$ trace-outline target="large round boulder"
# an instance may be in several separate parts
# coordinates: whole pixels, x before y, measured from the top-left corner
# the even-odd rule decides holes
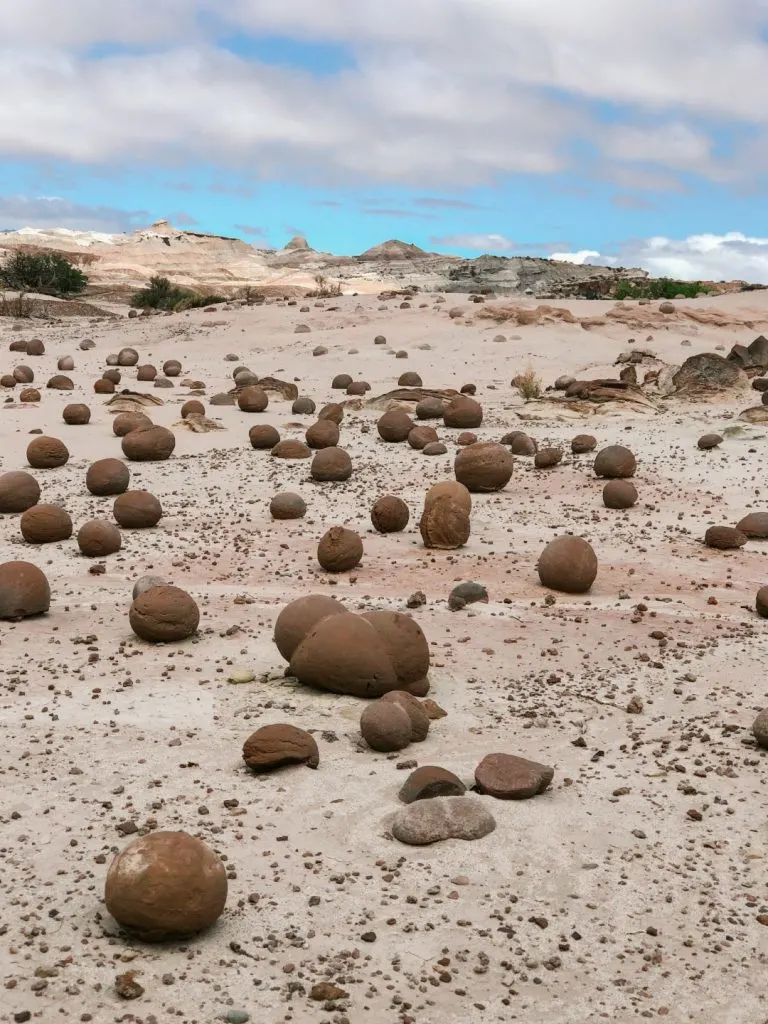
[[[249,413],[256,413],[263,412],[267,408],[269,401],[267,393],[261,388],[255,385],[249,385],[241,389],[237,395],[237,403],[241,411]]]
[[[41,492],[38,482],[31,474],[23,471],[12,471],[0,475],[0,513],[5,514],[21,513],[38,503]]]
[[[594,471],[597,476],[610,479],[630,478],[634,475],[636,468],[636,460],[634,454],[624,446],[614,445],[602,449],[595,458]]]
[[[37,437],[28,444],[26,452],[27,461],[31,467],[40,469],[55,468],[65,465],[69,458],[69,451],[61,440],[43,435]]]
[[[587,593],[596,579],[598,568],[597,558],[590,544],[581,537],[565,535],[552,540],[546,547],[538,560],[538,572],[541,583],[551,589],[573,594]]]
[[[297,647],[318,622],[329,615],[350,614],[340,602],[326,595],[313,594],[292,601],[282,609],[277,618],[274,629],[274,641],[284,659],[290,661]]]
[[[356,567],[363,557],[363,545],[360,536],[354,531],[341,526],[336,526],[329,529],[319,542],[317,552],[317,558],[319,563],[326,571],[335,573],[348,571]]]
[[[90,465],[86,474],[86,486],[89,492],[96,496],[109,496],[122,493],[127,490],[130,479],[130,472],[125,463],[120,460],[112,458],[98,460]]]
[[[307,505],[303,498],[298,494],[291,492],[281,492],[274,496],[270,503],[270,513],[275,520],[290,520],[303,518],[307,510]]]
[[[460,449],[455,459],[454,470],[457,481],[462,484],[471,492],[481,493],[501,490],[509,481],[512,475],[514,462],[511,454],[503,445],[493,442],[479,442]]]
[[[77,533],[77,542],[82,554],[87,557],[104,557],[120,550],[122,542],[120,530],[114,524],[101,520],[91,520],[83,525]]]
[[[386,649],[395,673],[400,690],[418,690],[420,694],[427,691],[429,685],[422,685],[426,679],[430,664],[430,656],[428,643],[422,629],[413,617],[405,613],[383,610],[369,611],[361,616],[374,627]]]
[[[133,601],[129,613],[130,624],[136,635],[150,642],[173,642],[183,640],[193,635],[197,631],[200,617],[198,606],[191,596],[183,590],[174,586],[157,586],[146,591]]]
[[[113,515],[121,527],[129,529],[143,529],[152,528],[157,525],[163,514],[162,506],[159,500],[153,495],[145,490],[130,490],[119,495],[113,505]]]
[[[384,642],[374,626],[360,616],[348,612],[346,615],[329,615],[320,619],[299,644],[291,657],[289,670],[302,684],[334,692],[375,699],[390,690],[399,688],[397,677]]]
[[[11,561],[0,564],[0,620],[18,620],[47,612],[50,605],[50,588],[46,576],[37,566],[25,561]]]
[[[55,505],[45,504],[38,504],[26,510],[22,515],[19,522],[20,530],[25,541],[32,544],[54,543],[66,540],[72,535],[73,526],[71,518],[65,509]]]
[[[174,450],[176,442],[175,435],[165,427],[156,426],[134,429],[124,436],[121,443],[123,454],[131,461],[163,461],[168,459]]]
[[[261,773],[296,764],[304,764],[313,769],[319,766],[319,753],[317,744],[312,735],[306,731],[290,724],[273,724],[264,726],[254,732],[245,742],[243,748],[243,758],[247,767],[254,772]]]
[[[379,435],[385,442],[394,443],[400,443],[406,441],[410,432],[414,426],[412,419],[404,409],[396,408],[384,413],[377,422],[377,428]]]
[[[461,396],[454,399],[443,409],[443,421],[446,427],[465,429],[474,429],[481,426],[483,418],[483,410],[481,405],[471,397]]]
[[[346,481],[352,474],[352,462],[350,456],[344,449],[336,447],[326,447],[317,451],[310,467],[310,474],[312,478],[320,482],[339,481]]]
[[[371,511],[371,519],[374,529],[378,532],[383,533],[400,532],[407,526],[410,515],[408,506],[401,498],[391,495],[385,495],[376,501]]]

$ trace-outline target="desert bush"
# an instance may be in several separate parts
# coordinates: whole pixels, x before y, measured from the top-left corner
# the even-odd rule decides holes
[[[323,298],[338,297],[342,295],[342,287],[340,282],[329,282],[325,276],[321,274],[317,274],[314,279],[316,287],[306,293],[305,298]]]
[[[12,290],[22,292],[28,291],[60,297],[66,297],[81,293],[89,282],[87,276],[67,259],[56,253],[40,253],[12,252],[0,266],[0,283],[5,287]]]
[[[638,283],[627,281],[620,281],[616,288],[615,296],[618,300],[629,299],[674,299],[680,296],[687,298],[694,298],[701,294],[707,294],[712,291],[712,287],[700,281],[683,281],[666,278],[658,278]]]
[[[526,401],[537,399],[541,396],[542,390],[542,383],[541,379],[530,366],[525,372],[516,376],[513,382],[520,392],[523,397]]]
[[[35,307],[34,301],[28,297],[23,293],[9,298],[4,293],[0,295],[0,317],[29,318],[33,315]]]
[[[214,294],[203,295],[190,289],[184,288],[173,284],[168,278],[160,276],[152,276],[149,285],[133,294],[130,301],[132,307],[142,309],[154,309],[177,312],[189,309],[202,307],[225,301],[224,297]]]

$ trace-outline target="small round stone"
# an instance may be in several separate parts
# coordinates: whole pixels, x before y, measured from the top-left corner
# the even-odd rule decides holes
[[[486,493],[498,491],[505,487],[512,476],[514,461],[511,455],[503,445],[495,442],[482,442],[462,448],[456,456],[454,463],[454,470],[457,481],[461,483],[471,492]]]
[[[331,388],[334,390],[346,390],[352,382],[352,376],[346,373],[336,374],[332,381]]]
[[[86,476],[86,489],[95,496],[108,496],[125,492],[128,487],[130,479],[130,472],[125,463],[117,459],[110,458],[95,461],[88,469]]]
[[[698,440],[697,447],[701,450],[710,450],[716,448],[723,442],[723,438],[721,435],[714,433],[710,433],[701,436]]]
[[[62,414],[64,422],[70,425],[85,425],[89,423],[91,416],[91,410],[87,405],[78,403],[66,405]]]
[[[380,699],[368,705],[361,714],[360,723],[360,730],[367,745],[378,752],[390,752],[404,749],[411,741],[411,720],[406,710],[398,703],[385,701]]]
[[[400,443],[406,441],[410,432],[414,426],[412,419],[404,410],[395,408],[390,410],[382,415],[377,422],[377,428],[379,435],[385,442],[394,443]]]
[[[705,545],[712,548],[723,550],[734,550],[744,546],[747,541],[746,535],[736,528],[727,526],[712,526],[707,529],[704,540]]]
[[[137,636],[150,642],[174,642],[183,640],[191,636],[197,631],[200,617],[198,606],[192,597],[182,589],[172,586],[157,586],[146,591],[133,601],[129,614],[130,625]]]
[[[170,378],[177,377],[181,374],[182,366],[178,360],[168,360],[163,363],[162,371],[165,376]]]
[[[398,379],[398,386],[409,388],[421,388],[423,385],[422,379],[418,373],[411,371],[402,374]]]
[[[77,542],[82,554],[87,557],[104,557],[119,551],[121,547],[122,539],[120,531],[114,524],[101,520],[91,520],[81,527],[77,535]]]
[[[65,509],[55,505],[43,504],[38,504],[28,509],[22,514],[19,524],[22,535],[27,543],[40,544],[59,542],[67,539],[72,536],[73,526],[71,518]]]
[[[439,438],[436,430],[432,427],[420,425],[421,426],[414,426],[407,435],[407,441],[411,448],[421,451],[429,444],[439,442]]]
[[[613,509],[628,509],[634,506],[638,499],[638,493],[632,481],[621,479],[610,479],[603,488],[603,499],[605,507]]]
[[[399,497],[392,495],[385,495],[376,501],[371,511],[371,519],[374,529],[381,533],[387,533],[400,532],[408,525],[410,514],[407,504]]]
[[[121,527],[129,529],[146,529],[155,527],[163,515],[161,503],[154,495],[144,490],[131,490],[121,494],[117,497],[113,505],[113,515]]]
[[[587,593],[596,579],[598,568],[597,558],[590,544],[583,538],[565,535],[557,538],[549,543],[540,556],[537,567],[541,583],[551,589],[573,594]]]
[[[335,573],[348,571],[356,567],[363,557],[363,547],[362,540],[356,532],[340,526],[336,526],[328,530],[319,543],[317,551],[318,562],[326,571]]]
[[[538,469],[544,469],[553,468],[561,463],[563,456],[563,449],[552,447],[539,449],[534,456],[534,466]]]
[[[571,442],[571,449],[573,454],[585,454],[591,452],[597,447],[597,439],[591,435],[585,434],[579,434],[574,437]]]
[[[137,372],[137,381],[153,381],[157,375],[157,370],[155,366],[150,364],[145,364],[138,367]]]
[[[303,518],[306,513],[307,508],[306,503],[301,496],[292,492],[283,492],[274,496],[270,503],[270,512],[273,518],[279,520],[290,520]]]
[[[95,394],[113,394],[115,391],[115,385],[113,381],[105,378],[95,380],[93,388]]]

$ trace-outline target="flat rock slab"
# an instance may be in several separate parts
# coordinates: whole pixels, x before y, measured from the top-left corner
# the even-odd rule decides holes
[[[439,766],[421,766],[411,773],[399,792],[399,798],[403,803],[410,804],[418,800],[447,796],[461,796],[466,792],[466,788],[459,778],[451,772]]]
[[[517,756],[501,753],[488,754],[475,770],[475,778],[478,791],[500,799],[526,799],[542,793],[551,783],[554,773],[554,768]]]
[[[496,821],[480,799],[469,797],[443,796],[425,800],[419,800],[401,809],[397,814],[392,826],[392,833],[398,841],[411,845],[427,845],[447,839],[475,840],[484,837],[495,829]]]

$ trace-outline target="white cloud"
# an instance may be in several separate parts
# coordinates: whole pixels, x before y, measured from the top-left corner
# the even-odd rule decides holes
[[[430,243],[442,248],[471,250],[482,253],[507,253],[517,248],[516,243],[502,235],[490,233],[492,234],[458,234],[447,236],[430,238]]]
[[[600,252],[593,250],[582,250],[572,253],[565,252],[561,253],[558,252],[552,253],[550,258],[555,261],[566,262],[578,265],[591,264],[595,264],[600,262]]]
[[[68,229],[111,233],[130,231],[145,225],[153,219],[147,210],[125,210],[102,205],[79,204],[57,196],[46,196],[30,197],[22,195],[0,195],[0,230],[16,229],[24,227],[39,228],[59,227]]]
[[[708,234],[692,235],[680,241],[661,236],[627,241],[614,252],[604,253],[589,251],[553,254],[553,258],[581,264],[639,267],[658,277],[669,277],[682,280],[744,280],[751,283],[768,283],[768,238],[747,236],[739,232],[732,232],[722,235]]]

